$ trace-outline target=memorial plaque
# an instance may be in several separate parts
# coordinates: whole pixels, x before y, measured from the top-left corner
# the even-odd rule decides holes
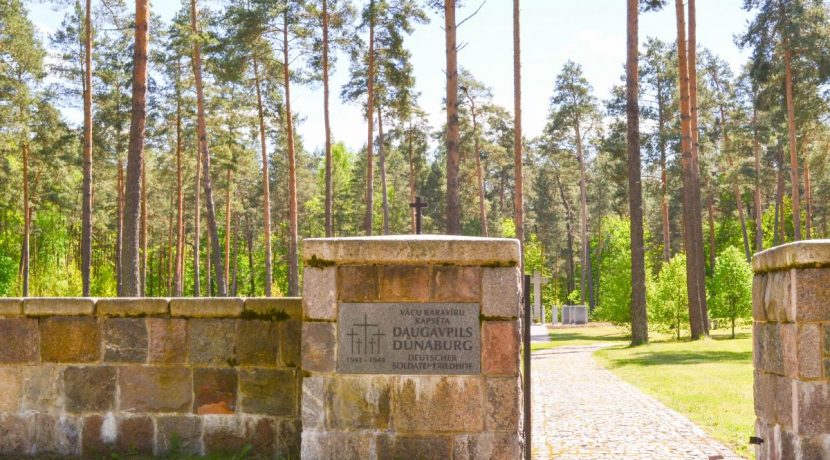
[[[338,348],[337,371],[343,373],[362,374],[480,374],[480,338],[479,303],[344,303],[339,305],[338,320]]]

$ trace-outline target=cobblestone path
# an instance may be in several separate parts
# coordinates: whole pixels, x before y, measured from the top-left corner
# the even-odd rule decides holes
[[[603,345],[565,347],[534,352],[532,359],[532,437],[533,459],[639,459],[673,459],[732,460],[741,458],[717,441],[711,438],[690,420],[624,382],[594,362],[590,354]]]

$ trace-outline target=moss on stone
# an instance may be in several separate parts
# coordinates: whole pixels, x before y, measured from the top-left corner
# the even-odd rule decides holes
[[[334,261],[322,259],[317,257],[316,255],[312,255],[310,259],[305,262],[306,267],[321,268],[335,266],[336,264]]]
[[[284,310],[272,308],[264,312],[260,312],[249,310],[245,310],[241,312],[240,317],[241,319],[254,320],[264,320],[276,322],[282,322],[288,320],[291,316]]]

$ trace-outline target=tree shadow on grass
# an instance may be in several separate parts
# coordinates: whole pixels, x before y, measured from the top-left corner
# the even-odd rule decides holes
[[[608,363],[608,368],[618,368],[628,366],[640,366],[642,367],[660,365],[682,365],[708,363],[731,363],[743,362],[750,363],[752,359],[752,352],[714,351],[644,351],[631,356]]]
[[[560,333],[558,332],[551,335],[551,339],[553,342],[568,341],[584,341],[588,342],[593,341],[601,342],[614,341],[630,341],[630,336],[626,335],[619,335],[619,333],[600,335],[594,335],[588,336],[576,333]]]

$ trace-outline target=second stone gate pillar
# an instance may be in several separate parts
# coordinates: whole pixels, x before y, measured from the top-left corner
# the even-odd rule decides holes
[[[517,240],[442,236],[381,237],[313,239],[304,240],[303,332],[302,365],[305,374],[302,391],[302,458],[519,458],[522,452],[521,421],[522,393],[519,370],[520,340],[520,306],[519,245]]]

